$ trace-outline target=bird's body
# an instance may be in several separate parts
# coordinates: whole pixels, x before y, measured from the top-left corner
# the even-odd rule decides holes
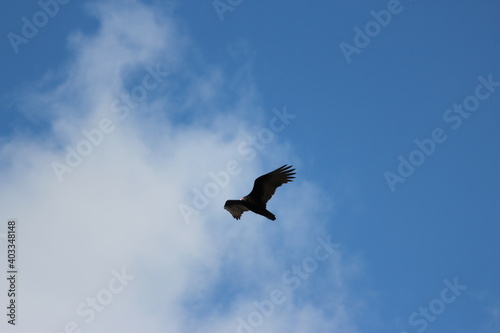
[[[265,206],[255,204],[255,203],[245,197],[239,200],[227,200],[224,207],[227,210],[232,214],[235,219],[240,219],[241,215],[244,211],[251,211],[258,214],[266,217],[274,221],[276,219],[275,215],[268,211]],[[239,216],[235,216],[234,209],[238,205],[243,207],[238,209],[242,211],[240,215],[237,211],[235,215],[239,214]]]
[[[274,214],[267,210],[266,205],[267,203],[274,194],[277,187],[279,187],[283,184],[293,181],[295,170],[290,166],[285,165],[277,169],[256,179],[251,193],[239,200],[227,200],[224,206],[224,208],[230,212],[235,219],[239,220],[244,211],[251,211],[255,213],[266,217],[269,219],[274,221],[276,218]]]

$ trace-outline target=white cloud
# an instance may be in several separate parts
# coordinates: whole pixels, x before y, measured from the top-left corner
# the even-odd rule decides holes
[[[20,96],[22,110],[31,109],[51,124],[49,134],[27,136],[21,133],[2,146],[0,156],[2,166],[0,195],[2,221],[14,216],[19,222],[19,303],[17,332],[64,332],[67,323],[75,322],[83,332],[237,332],[238,317],[245,317],[255,310],[253,302],[267,299],[274,288],[284,288],[282,276],[292,265],[299,264],[314,251],[317,237],[326,234],[325,213],[333,209],[318,187],[301,179],[299,170],[297,181],[280,189],[269,205],[279,218],[274,223],[248,213],[237,223],[222,207],[225,200],[247,194],[255,176],[265,171],[260,164],[273,165],[293,156],[288,146],[275,140],[264,148],[264,153],[248,163],[238,151],[239,144],[267,125],[267,114],[258,111],[256,124],[241,118],[260,109],[253,84],[247,76],[237,83],[215,66],[183,60],[192,58],[191,42],[169,13],[128,0],[125,6],[109,2],[88,8],[100,21],[99,31],[92,35],[73,33],[70,43],[74,56],[58,70],[57,81],[49,75]],[[346,280],[360,268],[355,264],[348,264],[341,248],[305,279],[255,332],[322,332],[327,331],[356,332],[354,320],[358,306],[345,298],[352,296]],[[228,161],[239,160],[243,172],[230,181],[191,224],[185,223],[177,207],[180,202],[190,203],[193,188],[202,186],[211,180],[208,173],[224,170]],[[52,167],[53,160],[64,164],[68,146],[75,149],[85,137],[81,131],[96,129],[103,118],[111,119],[115,127],[60,183]],[[158,87],[148,92],[147,98],[130,109],[127,118],[118,119],[113,103],[142,82],[147,66],[154,68],[158,63],[171,73]],[[99,297],[106,302],[115,272],[123,269],[134,278],[91,318],[74,312],[81,306],[89,311],[88,298]],[[280,161],[273,161],[271,156],[280,156]]]

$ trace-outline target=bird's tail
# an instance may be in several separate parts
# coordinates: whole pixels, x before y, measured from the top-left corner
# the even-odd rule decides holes
[[[266,209],[265,214],[264,216],[273,221],[277,219],[276,218],[274,214],[267,210]]]

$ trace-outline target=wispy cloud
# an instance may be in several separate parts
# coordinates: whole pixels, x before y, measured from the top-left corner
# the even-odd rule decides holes
[[[267,116],[259,105],[252,80],[246,76],[235,85],[230,74],[196,59],[189,36],[178,26],[170,13],[127,0],[126,5],[110,3],[88,5],[88,9],[99,21],[99,31],[91,35],[80,32],[70,35],[73,57],[52,76],[47,76],[21,94],[20,112],[35,112],[49,124],[48,130],[31,136],[20,134],[3,144],[0,154],[2,168],[0,196],[3,214],[19,221],[20,308],[18,332],[62,332],[69,327],[78,327],[87,332],[210,332],[237,332],[239,317],[246,318],[255,309],[254,302],[269,298],[273,289],[282,287],[286,299],[255,331],[322,332],[326,331],[355,332],[358,307],[349,288],[349,278],[359,273],[359,267],[339,248],[317,266],[309,278],[301,278],[299,287],[291,291],[283,286],[283,274],[314,255],[318,237],[326,237],[327,212],[332,210],[330,200],[317,185],[300,179],[281,189],[271,203],[279,218],[276,224],[251,215],[237,223],[221,208],[226,198],[246,192],[253,179],[264,171],[260,166],[294,161],[270,161],[270,156],[292,158],[279,139],[264,148],[270,154],[258,154],[253,162],[246,164],[238,178],[213,199],[195,223],[185,224],[178,210],[178,203],[190,197],[192,188],[206,183],[209,172],[225,169],[228,159],[238,158],[237,147],[258,129],[267,127]],[[61,183],[52,168],[53,161],[65,161],[68,147],[77,147],[85,138],[83,131],[97,128],[104,117],[114,122],[115,127]],[[170,76],[130,110],[126,119],[118,120],[115,101],[128,94],[155,64],[162,64]],[[132,278],[118,283],[122,269]],[[92,319],[81,311],[95,309]]]

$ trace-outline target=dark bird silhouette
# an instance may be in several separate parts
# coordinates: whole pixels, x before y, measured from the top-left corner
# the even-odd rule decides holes
[[[228,210],[235,219],[239,220],[245,211],[251,211],[255,213],[266,217],[271,220],[277,220],[274,214],[267,210],[266,205],[274,194],[277,188],[286,183],[292,182],[295,174],[295,169],[290,166],[285,165],[271,172],[261,176],[256,179],[252,190],[248,195],[238,200],[227,200],[224,206],[224,209]]]

